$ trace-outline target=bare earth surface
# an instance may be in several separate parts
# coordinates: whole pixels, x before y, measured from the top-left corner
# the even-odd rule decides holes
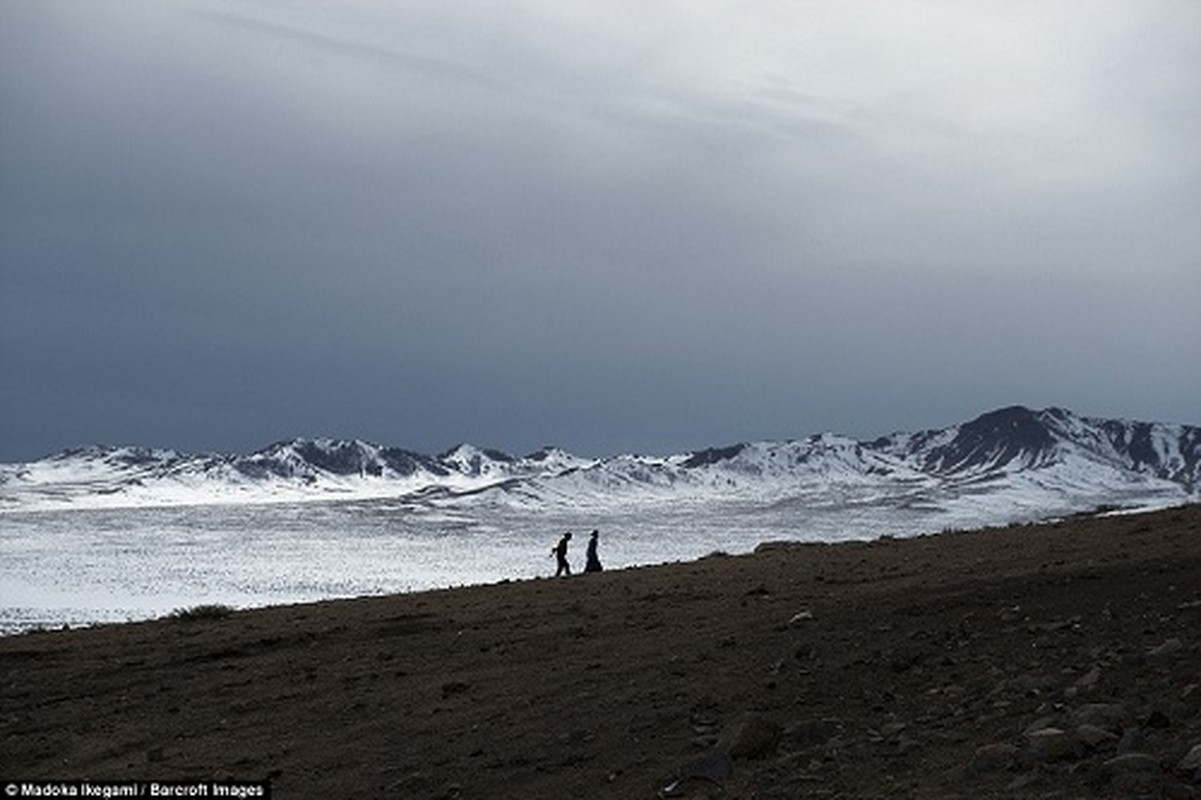
[[[763,546],[756,554],[577,577],[240,612],[217,619],[180,619],[0,638],[0,777],[24,779],[270,779],[274,798],[539,798],[1201,797],[1201,506],[1139,515],[1068,520],[1057,524],[856,544]]]

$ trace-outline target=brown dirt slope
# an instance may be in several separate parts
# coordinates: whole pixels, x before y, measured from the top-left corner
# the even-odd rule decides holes
[[[1161,512],[873,543],[765,546],[750,555],[576,577],[239,612],[220,619],[172,620],[0,638],[0,772],[23,779],[271,779],[276,798],[653,798],[661,796],[745,798],[994,797],[1201,797],[1201,605],[1201,506]]]

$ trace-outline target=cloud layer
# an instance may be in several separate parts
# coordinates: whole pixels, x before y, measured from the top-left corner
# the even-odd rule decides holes
[[[290,434],[358,436],[435,452],[463,439],[520,452],[551,441],[588,454],[668,450],[830,429],[860,435],[950,422],[1008,402],[1066,405],[1082,412],[1196,423],[1201,402],[1201,191],[1200,8],[1191,2],[771,3],[217,3],[188,0],[51,0],[0,6],[0,169],[1,459],[31,458],[74,443],[129,442],[193,449],[244,450]]]

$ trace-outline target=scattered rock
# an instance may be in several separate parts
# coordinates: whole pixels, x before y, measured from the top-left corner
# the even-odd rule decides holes
[[[1010,679],[1007,683],[1008,689],[1033,696],[1052,691],[1059,685],[1059,679],[1052,675],[1040,673],[1024,673]]]
[[[1041,775],[1036,772],[1016,776],[1010,783],[1006,785],[1006,791],[1013,793],[1016,795],[1033,786],[1040,780]]]
[[[1068,759],[1075,756],[1075,746],[1072,737],[1065,731],[1059,728],[1049,727],[1027,734],[1025,738],[1027,755],[1037,763],[1044,763]]]
[[[721,748],[715,747],[689,762],[681,769],[680,774],[681,778],[696,779],[702,779],[721,784],[733,775],[733,765],[730,754]]]
[[[1043,633],[1056,633],[1066,631],[1071,631],[1075,632],[1080,630],[1083,618],[1078,615],[1064,620],[1056,620],[1045,623],[1034,623],[1027,625],[1027,631],[1032,634]]]
[[[814,615],[810,609],[802,609],[791,617],[788,624],[792,626],[800,625],[815,619]]]
[[[1196,774],[1201,768],[1201,743],[1194,746],[1181,760],[1176,767],[1176,771],[1181,774],[1192,776]]]
[[[1105,729],[1095,725],[1086,723],[1077,726],[1074,730],[1074,741],[1083,749],[1087,751],[1096,751],[1112,745],[1116,748],[1119,739],[1117,735]]]
[[[1124,730],[1118,744],[1118,754],[1124,754],[1133,753],[1141,751],[1145,745],[1146,741],[1146,736],[1142,729],[1136,726],[1132,726]]]
[[[1161,729],[1168,728],[1171,723],[1169,716],[1159,709],[1154,709],[1148,715],[1142,722],[1144,727]]]
[[[791,726],[783,732],[782,737],[789,747],[800,749],[824,745],[837,734],[840,723],[835,719],[814,719],[803,721]]]
[[[1183,650],[1184,646],[1180,639],[1175,637],[1165,641],[1164,643],[1147,651],[1146,656],[1148,659],[1155,660],[1165,658],[1173,655]]]
[[[442,684],[441,691],[443,699],[445,699],[455,695],[464,693],[470,689],[470,684],[462,681],[450,681]]]
[[[902,648],[890,654],[889,665],[892,671],[899,673],[905,672],[922,663],[928,657],[928,653],[919,648]]]
[[[1127,716],[1126,707],[1115,703],[1092,703],[1080,707],[1071,712],[1068,717],[1069,723],[1074,726],[1090,725],[1114,732],[1120,731]]]
[[[707,736],[716,734],[721,727],[719,719],[713,714],[698,711],[690,714],[690,724],[694,733],[700,736]]]
[[[968,770],[972,774],[981,774],[991,772],[1009,770],[1015,767],[1020,750],[1014,745],[1007,743],[996,743],[978,747]]]
[[[1112,776],[1126,773],[1155,772],[1160,771],[1160,762],[1154,757],[1145,753],[1134,752],[1117,756],[1102,763],[1101,767],[1104,774]]]
[[[1196,795],[1192,790],[1160,772],[1150,771],[1146,772],[1131,772],[1117,775],[1112,778],[1112,790],[1121,797],[1137,800],[1158,800],[1162,797],[1166,800],[1190,800]]]
[[[1045,716],[1036,720],[1025,728],[1024,734],[1030,734],[1043,729],[1055,727],[1059,727],[1058,720],[1058,716]]]
[[[1072,687],[1077,693],[1082,692],[1090,692],[1094,690],[1100,680],[1101,674],[1101,670],[1099,665],[1094,665],[1090,671],[1075,681]]]
[[[687,763],[664,785],[656,792],[659,798],[673,798],[690,796],[690,784],[712,784],[719,789],[733,776],[733,765],[730,754],[720,747],[714,747]]]
[[[778,724],[761,716],[751,715],[744,719],[734,731],[728,742],[727,749],[731,757],[755,759],[766,757],[774,753],[782,736],[782,729]]]

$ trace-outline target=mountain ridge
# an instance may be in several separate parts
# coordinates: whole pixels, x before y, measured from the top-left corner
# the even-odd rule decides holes
[[[867,442],[827,432],[799,439],[744,442],[665,456],[619,455],[596,459],[579,457],[550,446],[521,457],[464,443],[435,456],[358,439],[298,438],[281,440],[248,454],[191,454],[141,447],[87,447],[67,450],[33,463],[0,465],[0,511],[13,510],[233,502],[253,502],[433,496],[477,502],[612,503],[633,499],[687,497],[692,499],[833,502],[830,498],[886,498],[899,506],[1031,491],[1069,509],[1110,495],[1132,504],[1201,500],[1201,428],[1192,425],[1086,417],[1058,407],[1037,410],[1018,405],[991,410],[969,421],[938,429],[893,433]]]

